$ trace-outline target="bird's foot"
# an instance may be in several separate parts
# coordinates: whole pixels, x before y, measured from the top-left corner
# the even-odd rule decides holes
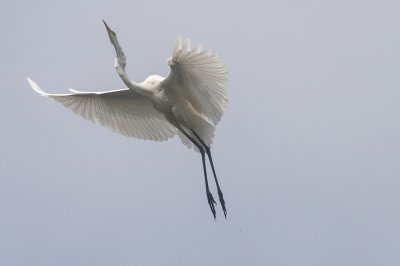
[[[221,190],[219,190],[218,192],[219,198],[219,200],[221,204],[221,206],[223,210],[225,218],[226,220],[227,210],[226,212],[225,202],[223,196],[223,194]]]
[[[216,213],[214,203],[216,206],[216,202],[213,197],[211,193],[212,192],[207,191],[207,197],[208,203],[212,212],[212,213],[214,217],[215,220],[216,218]]]

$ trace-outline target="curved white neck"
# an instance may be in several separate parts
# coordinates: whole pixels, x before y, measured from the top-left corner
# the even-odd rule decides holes
[[[114,47],[116,52],[115,65],[114,65],[119,75],[128,88],[137,93],[146,97],[150,97],[151,91],[147,88],[141,84],[136,83],[130,80],[127,75],[125,70],[126,62],[126,58],[121,46],[118,41],[116,33],[108,26],[104,20],[103,21],[103,22],[106,28],[111,42]]]
[[[149,90],[140,84],[135,82],[131,81],[127,75],[125,70],[118,58],[115,58],[115,70],[116,68],[118,74],[127,87],[136,93],[137,93],[143,96],[148,97],[150,93],[150,90]]]

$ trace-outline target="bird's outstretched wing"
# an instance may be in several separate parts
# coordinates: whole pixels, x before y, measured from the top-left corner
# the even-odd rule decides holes
[[[189,39],[183,39],[178,36],[172,57],[167,61],[171,68],[170,74],[164,82],[170,88],[172,93],[183,94],[189,100],[191,104],[197,111],[205,116],[215,125],[219,122],[227,103],[228,98],[226,93],[227,85],[227,71],[225,66],[217,56],[210,51],[204,51],[201,46],[191,48],[191,43]],[[177,82],[180,86],[174,86]]]
[[[128,89],[124,89],[101,92],[83,92],[74,90],[70,90],[72,94],[48,94],[41,90],[37,84],[28,78],[29,85],[39,94],[50,98],[61,103],[66,107],[82,117],[93,122],[108,128],[117,133],[130,137],[149,140],[160,141],[166,140],[174,136],[177,130],[167,122],[163,115],[156,110],[149,101],[142,96],[135,93]]]

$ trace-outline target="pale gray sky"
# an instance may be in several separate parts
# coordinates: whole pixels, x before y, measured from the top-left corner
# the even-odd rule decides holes
[[[400,265],[400,139],[400,66],[399,1],[224,1],[87,1],[65,1],[2,1],[0,5],[2,95],[0,102],[2,126],[0,142],[0,265],[321,265]],[[161,144],[126,138],[82,119],[60,105],[34,93],[24,78],[30,77],[48,92],[65,92],[69,88],[88,90],[122,89],[123,85],[113,67],[114,52],[100,19],[105,19],[118,34],[127,56],[129,76],[140,82],[150,74],[168,75],[169,70],[166,60],[170,56],[176,36],[180,34],[217,52],[229,69],[229,107],[217,129],[213,147],[215,163],[228,208],[228,219],[224,220],[218,204],[218,221],[213,220],[206,201],[200,156],[182,145],[178,138]]]

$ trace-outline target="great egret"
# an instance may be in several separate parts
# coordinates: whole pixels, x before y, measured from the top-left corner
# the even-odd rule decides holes
[[[215,127],[220,120],[227,103],[227,72],[225,66],[216,55],[209,51],[204,51],[200,45],[192,49],[190,39],[183,39],[178,36],[172,56],[168,60],[171,71],[167,78],[156,75],[149,76],[143,83],[137,83],[130,80],[125,72],[126,58],[120,45],[116,33],[103,21],[111,42],[116,51],[115,66],[116,70],[123,81],[128,88],[102,92],[85,92],[70,89],[71,94],[49,94],[41,90],[37,84],[28,78],[29,83],[35,92],[59,102],[82,117],[108,128],[115,132],[126,136],[157,141],[167,140],[177,134],[185,145],[201,153],[204,174],[207,200],[215,220],[216,216],[215,207],[216,203],[209,189],[205,159],[205,153],[208,156],[216,185],[222,209],[226,219],[226,210],[224,198],[218,182],[210,150]]]

